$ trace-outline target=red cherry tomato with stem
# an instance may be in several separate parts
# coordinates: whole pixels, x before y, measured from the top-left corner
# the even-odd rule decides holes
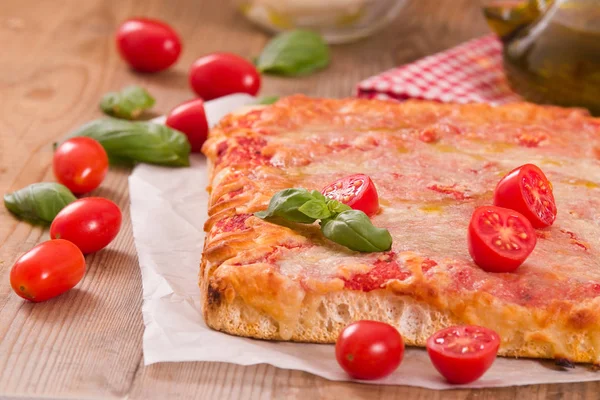
[[[553,193],[552,186],[543,172],[536,166],[532,164],[525,164],[515,169],[501,179],[496,188],[494,194],[494,205],[501,207],[510,208],[524,215],[531,223],[536,228],[543,228],[553,224],[557,214],[557,209]]]
[[[84,256],[77,246],[66,240],[50,240],[37,245],[18,259],[13,266],[10,273],[10,280],[11,286],[17,295],[33,302],[42,302],[57,296],[69,290],[79,283],[84,276],[86,268]]]
[[[122,215],[118,206],[108,199],[96,197],[88,197],[76,201],[68,205],[59,212],[53,221],[50,228],[50,235],[52,239],[64,239],[73,243],[85,254],[93,253],[102,249],[108,245],[116,236],[119,232],[122,220]]]
[[[191,145],[192,152],[200,152],[203,145],[207,138],[209,129],[204,107],[204,101],[201,99],[193,99],[176,106],[168,115],[165,124],[170,127],[186,134]]]
[[[206,101],[234,93],[247,93],[253,96],[257,94],[260,88],[261,82],[261,77],[255,66],[247,60],[237,55],[229,53],[214,53],[198,59],[192,64],[189,75],[189,81],[192,88],[197,95]]]
[[[479,267],[488,272],[512,272],[522,264],[534,249],[537,241],[537,236],[530,222],[521,214],[513,210],[492,206],[483,206],[475,209],[472,215],[468,230],[468,249],[473,260]]]
[[[339,179],[325,187],[321,192],[324,196],[341,202],[349,206],[354,209],[362,211],[369,216],[376,214],[379,209],[379,203],[377,190],[373,182],[368,175],[361,174],[356,174]]]
[[[404,343],[400,334],[395,328],[388,324],[376,321],[363,320],[349,324],[340,334],[336,343],[336,358],[340,366],[353,378],[364,380],[372,380],[382,378],[394,372],[402,361],[404,353]]]
[[[116,38],[117,47],[121,56],[135,71],[151,73],[161,71],[168,68],[176,62],[181,52],[182,47],[180,38],[173,28],[164,22],[158,20],[145,18],[131,18],[122,23],[117,31]]]
[[[88,137],[76,137],[68,140],[61,144],[56,150],[53,157],[53,169],[57,180],[71,190],[74,194],[83,194],[91,191],[98,187],[105,177],[109,167],[109,160],[106,152],[100,143],[95,140]]]
[[[454,384],[466,384],[477,380],[490,368],[496,357],[499,348],[500,338],[498,334],[492,330],[477,326],[455,326],[438,331],[427,340],[427,351],[434,366],[447,381]]]

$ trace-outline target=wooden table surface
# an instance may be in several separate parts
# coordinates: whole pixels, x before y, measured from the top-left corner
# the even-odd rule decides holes
[[[245,367],[221,363],[170,363],[144,367],[142,353],[142,297],[141,278],[129,221],[128,170],[112,170],[96,195],[108,197],[118,203],[124,212],[124,224],[118,237],[107,249],[87,257],[88,273],[77,288],[58,298],[41,304],[26,303],[10,291],[9,270],[16,258],[36,244],[48,239],[48,231],[17,221],[1,206],[0,210],[0,398],[146,398],[266,399],[439,398],[474,399],[597,399],[600,383],[549,385],[480,390],[431,391],[418,388],[378,386],[332,382],[302,372],[278,369],[267,365]],[[251,26],[226,1],[196,0],[0,0],[0,192],[4,193],[35,182],[54,179],[50,167],[53,142],[75,127],[100,115],[97,106],[101,94],[135,82],[144,86],[158,99],[154,109],[160,113],[193,96],[187,84],[187,68],[196,57],[214,51],[231,51],[247,57],[258,55],[268,36]],[[411,0],[397,22],[371,38],[333,48],[333,62],[328,70],[302,79],[264,78],[263,95],[303,93],[310,95],[339,97],[351,95],[356,81],[389,68],[447,48],[488,32],[476,0]],[[119,22],[133,15],[160,17],[175,26],[184,40],[184,53],[175,68],[157,75],[133,74],[115,52],[113,34]]]

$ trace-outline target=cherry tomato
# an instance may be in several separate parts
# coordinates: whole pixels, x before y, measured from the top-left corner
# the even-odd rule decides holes
[[[261,83],[260,75],[254,65],[245,59],[237,55],[229,53],[214,53],[198,59],[193,63],[190,70],[189,79],[190,84],[195,93],[205,101],[235,93],[247,93],[254,96],[259,91]]]
[[[117,31],[116,37],[116,41],[118,49],[122,58],[134,69],[141,72],[157,72],[167,69],[177,61],[182,49],[181,41],[177,33],[167,24],[159,20],[144,18],[131,18],[122,23]]]
[[[492,330],[477,326],[455,326],[438,331],[427,340],[427,351],[434,366],[451,384],[464,384],[472,382],[478,379],[490,368],[496,357],[500,342],[499,335]]]
[[[204,108],[204,101],[201,99],[194,99],[183,103],[174,108],[168,115],[165,124],[170,127],[186,134],[191,145],[192,152],[199,152],[207,138],[209,128]]]
[[[10,283],[16,294],[25,299],[35,302],[41,302],[57,296],[71,289],[83,278],[86,268],[84,256],[77,246],[66,240],[51,240],[38,245],[20,257],[13,266],[10,273]]]
[[[107,246],[116,236],[120,229],[122,219],[122,215],[118,206],[108,199],[96,197],[90,197],[78,200],[68,205],[59,212],[53,221],[50,228],[50,235],[52,239],[64,239],[73,243],[85,254],[96,252]]]
[[[500,180],[495,190],[494,197],[494,204],[498,206],[513,209],[524,215],[531,223],[536,228],[541,228],[549,226],[553,224],[555,220],[557,212],[556,204],[553,194],[552,186],[543,172],[536,166],[532,164],[525,164],[515,169]]]
[[[378,194],[375,186],[369,176],[362,174],[357,174],[348,176],[335,181],[327,186],[321,191],[324,196],[341,202],[349,206],[354,209],[362,211],[369,216],[376,214],[379,209],[379,205]]]
[[[89,192],[99,186],[105,177],[108,170],[109,164],[108,158],[106,152],[100,143],[95,140],[88,137],[76,137],[66,141],[59,146],[56,150],[53,157],[53,167],[54,173],[58,181],[67,187],[75,194],[81,194]]]
[[[492,206],[483,206],[475,209],[470,222],[468,232],[468,248],[473,261],[482,269],[489,272],[512,272],[523,263],[535,247],[537,240],[536,234],[530,222],[521,214],[513,210]]]
[[[349,375],[356,379],[369,380],[382,378],[392,373],[401,363],[404,353],[404,343],[400,334],[395,328],[388,324],[376,321],[362,320],[348,325],[340,334],[336,343],[336,357],[339,364]]]

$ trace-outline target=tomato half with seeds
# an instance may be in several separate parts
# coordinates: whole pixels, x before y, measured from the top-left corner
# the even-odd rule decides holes
[[[537,237],[534,229],[530,222],[521,214],[513,210],[494,206],[483,206],[475,209],[472,215],[468,230],[468,249],[473,260],[479,267],[488,272],[511,272],[517,269],[526,259],[534,249],[537,241]]]
[[[532,164],[525,164],[515,169],[501,179],[496,188],[494,194],[494,205],[501,207],[510,208],[524,215],[531,223],[536,228],[541,228],[549,226],[554,223],[557,213],[557,209],[553,193],[552,185],[540,168]]]
[[[379,209],[379,200],[377,190],[373,182],[369,176],[362,174],[355,174],[335,181],[324,188],[321,192],[325,197],[336,200],[345,204],[354,209],[362,211],[369,216],[376,214]]]
[[[437,332],[428,338],[426,346],[428,354],[435,368],[445,377],[448,382],[455,384],[467,384],[478,379],[488,370],[495,360],[500,344],[500,336],[494,331],[484,327],[470,325],[450,327]]]
[[[336,358],[340,366],[351,376],[356,379],[369,380],[382,378],[392,373],[401,363],[404,353],[404,344],[401,334],[392,326],[382,322],[366,320],[361,320],[350,324],[341,332],[336,342]]]
[[[32,302],[42,302],[57,296],[73,288],[84,276],[86,268],[84,256],[76,245],[66,240],[59,239],[44,242],[36,246],[19,258],[12,267],[10,274],[10,280],[11,286],[17,295]]]

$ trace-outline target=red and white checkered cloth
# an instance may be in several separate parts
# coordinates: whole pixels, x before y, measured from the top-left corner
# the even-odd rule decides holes
[[[475,39],[443,52],[429,56],[410,64],[389,70],[379,75],[371,77],[359,83],[357,87],[357,93],[358,97],[405,100],[410,98],[462,103],[481,102],[493,104],[499,104],[521,100],[520,96],[513,92],[507,82],[502,65],[502,45],[495,35],[489,35],[481,38]]]

